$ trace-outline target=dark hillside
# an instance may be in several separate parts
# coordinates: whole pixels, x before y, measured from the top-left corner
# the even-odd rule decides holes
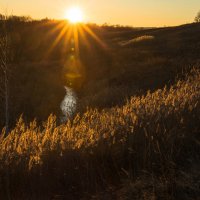
[[[41,128],[34,120],[27,126],[21,117],[12,131],[5,137],[5,130],[3,130],[0,139],[0,199],[7,199],[22,199],[41,200],[58,199],[66,200],[91,199],[119,200],[124,199],[157,199],[172,200],[179,199],[183,200],[198,199],[200,192],[199,184],[200,176],[199,170],[200,162],[199,132],[200,124],[200,73],[199,69],[194,69],[183,79],[178,81],[168,89],[167,88],[159,89],[154,92],[149,92],[143,96],[133,96],[126,104],[110,109],[99,111],[90,109],[81,116],[77,115],[74,119],[60,126],[56,126],[56,117],[51,115]]]
[[[106,73],[102,75],[96,74],[97,67],[94,66],[86,73],[88,77],[87,81],[82,90],[85,93],[81,97],[86,104],[90,105],[103,107],[115,105],[123,101],[123,99],[138,92],[140,93],[150,89],[154,89],[162,87],[166,84],[171,84],[175,78],[182,70],[187,68],[198,62],[200,58],[200,41],[199,37],[200,31],[200,24],[190,24],[177,27],[137,30],[130,30],[122,32],[117,31],[113,31],[105,37],[106,44],[109,44],[110,50],[107,54],[111,57],[112,61],[100,67],[104,69]],[[91,65],[88,62],[86,66]],[[98,75],[99,83],[97,80]]]
[[[177,27],[155,28],[144,29],[140,28],[99,26],[92,24],[87,25],[89,32],[80,24],[78,28],[72,27],[65,21],[52,21],[48,20],[38,21],[23,21],[10,20],[7,24],[7,30],[10,40],[10,60],[11,70],[10,93],[10,100],[11,124],[14,123],[16,119],[22,112],[27,122],[35,117],[40,121],[45,120],[50,113],[54,113],[59,117],[60,111],[59,105],[65,93],[63,86],[68,84],[76,90],[79,102],[78,111],[84,111],[87,106],[99,108],[103,108],[110,107],[121,104],[132,95],[139,94],[143,94],[149,89],[154,90],[173,83],[177,75],[181,73],[183,69],[190,67],[199,61],[200,49],[200,42],[199,38],[200,30],[200,23],[190,24]],[[73,56],[74,40],[74,35],[70,35],[70,29],[77,30],[79,51],[75,58],[76,61],[72,64],[70,60]],[[0,99],[0,110],[4,111],[3,99]],[[0,126],[4,124],[3,112],[0,112],[1,119]],[[3,35],[3,26],[1,32]],[[0,22],[2,27],[3,21]]]

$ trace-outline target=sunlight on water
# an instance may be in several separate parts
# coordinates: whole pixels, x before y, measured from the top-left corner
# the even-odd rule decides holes
[[[62,123],[66,122],[68,118],[69,118],[73,115],[76,110],[76,100],[77,102],[75,91],[74,93],[73,89],[65,86],[66,94],[63,100],[60,105],[61,110],[62,112],[61,121]]]

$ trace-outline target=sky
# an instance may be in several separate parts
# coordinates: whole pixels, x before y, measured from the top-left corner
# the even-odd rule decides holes
[[[63,19],[66,15],[67,10],[71,7],[75,6],[79,6],[83,10],[84,16],[84,21],[93,23],[102,24],[107,23],[112,25],[116,25],[116,24],[133,26],[138,27],[147,27],[170,26],[178,25],[193,22],[195,17],[197,13],[200,9],[200,0],[0,0],[0,13],[5,13],[16,15],[23,15],[30,16],[35,19],[39,19],[47,17],[53,19]]]

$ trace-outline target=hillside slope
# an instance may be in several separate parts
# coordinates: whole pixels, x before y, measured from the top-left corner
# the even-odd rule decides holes
[[[134,96],[125,105],[101,111],[89,110],[81,116],[77,115],[74,120],[60,126],[56,126],[56,119],[51,115],[43,127],[38,127],[35,121],[26,126],[21,117],[16,126],[6,138],[3,130],[0,141],[0,194],[3,199],[9,194],[15,199],[47,199],[52,198],[69,199],[92,199],[91,194],[96,194],[98,199],[143,199],[147,197],[167,199],[197,199],[200,193],[199,188],[199,175],[198,168],[200,161],[199,131],[200,127],[200,74],[199,69],[193,69],[184,79],[179,81],[168,89],[167,88],[159,89],[154,92],[149,92],[144,96]],[[100,191],[109,196],[101,196]]]
[[[160,88],[167,84],[169,85],[173,83],[177,75],[183,73],[181,72],[199,62],[200,58],[200,41],[199,37],[200,31],[200,23],[195,24],[191,24],[174,27],[147,29],[136,29],[123,31],[123,29],[119,31],[115,30],[105,32],[104,34],[103,41],[109,46],[109,50],[105,52],[107,56],[107,61],[99,66],[93,61],[89,60],[85,62],[87,79],[80,93],[81,104],[84,109],[87,106],[100,107],[102,108],[117,105],[123,103],[125,98],[128,98],[132,95],[141,94],[150,89],[153,90]],[[101,56],[101,53],[96,55],[101,60],[105,60],[105,57]],[[148,37],[152,39],[145,40],[145,37]],[[122,43],[130,43],[126,45],[121,45]],[[139,40],[136,42],[129,42],[134,40]],[[82,59],[85,61],[86,57]]]
[[[122,27],[100,26],[88,24],[87,27],[93,34],[93,36],[80,26],[78,29],[78,40],[79,48],[78,61],[73,64],[69,61],[73,56],[71,51],[73,35],[67,39],[70,29],[65,21],[47,21],[20,22],[10,21],[8,25],[8,31],[10,39],[10,61],[9,65],[10,69],[9,97],[10,123],[11,128],[15,123],[16,119],[23,113],[24,117],[27,122],[32,120],[36,117],[40,122],[46,120],[50,113],[54,113],[57,117],[61,115],[60,104],[65,94],[64,86],[70,86],[76,91],[78,98],[77,112],[85,112],[87,107],[102,109],[124,104],[127,99],[134,95],[143,95],[149,90],[155,90],[172,84],[177,76],[177,74],[181,74],[183,69],[187,69],[199,62],[200,48],[200,42],[199,38],[200,30],[200,23],[191,24],[174,27],[143,29]],[[1,94],[0,101],[0,127],[4,127],[4,100]],[[0,80],[4,73],[0,71]],[[2,30],[0,26],[0,35],[3,34]],[[120,45],[125,42],[129,45]],[[152,38],[145,40],[145,38]],[[138,41],[129,43],[131,41]]]

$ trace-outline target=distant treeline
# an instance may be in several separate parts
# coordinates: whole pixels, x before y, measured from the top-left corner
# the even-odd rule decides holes
[[[68,22],[68,20],[66,19],[61,20],[46,18],[48,17],[40,19],[35,19],[30,16],[25,16],[9,15],[4,15],[0,13],[0,21],[5,21],[5,20],[9,22],[15,23],[24,22],[47,22],[64,21]],[[101,25],[99,25],[95,23],[86,23],[91,26],[101,27],[109,29],[117,29],[130,30],[134,28],[130,26],[128,26],[117,24],[113,25],[106,23],[105,23]]]

